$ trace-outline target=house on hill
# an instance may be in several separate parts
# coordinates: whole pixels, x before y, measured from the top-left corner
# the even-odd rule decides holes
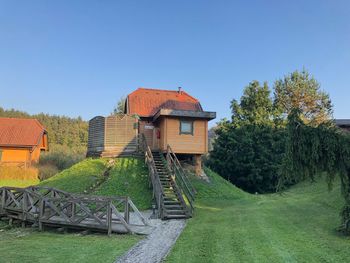
[[[34,119],[5,118],[0,118],[0,164],[5,165],[23,165],[24,167],[28,167],[39,161],[41,151],[48,151],[48,133],[38,120]]]
[[[201,161],[201,155],[208,153],[208,121],[212,120],[216,118],[216,113],[212,112],[204,111],[199,101],[180,88],[177,90],[163,90],[157,89],[139,88],[128,95],[125,104],[124,116],[113,116],[105,118],[98,116],[91,120],[89,124],[89,132],[88,155],[113,156],[117,156],[119,153],[134,149],[137,143],[136,134],[144,134],[148,145],[154,151],[166,152],[169,144],[174,153],[181,156],[193,158],[197,168],[197,173],[200,173]],[[109,155],[106,149],[106,145],[111,149],[115,146],[120,145],[119,150],[115,150],[114,153]],[[128,128],[120,124],[121,121],[128,122]],[[126,132],[127,128],[130,132]]]

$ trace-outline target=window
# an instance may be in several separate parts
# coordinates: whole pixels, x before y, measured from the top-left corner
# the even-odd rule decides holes
[[[193,125],[193,121],[185,121],[181,120],[180,123],[180,134],[188,134],[193,135],[193,130],[194,132]]]

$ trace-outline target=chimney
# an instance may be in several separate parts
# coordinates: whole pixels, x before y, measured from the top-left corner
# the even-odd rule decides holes
[[[181,94],[182,94],[182,87],[178,87],[178,93]]]

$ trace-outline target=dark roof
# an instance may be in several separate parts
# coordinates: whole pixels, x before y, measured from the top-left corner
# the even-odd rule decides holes
[[[44,127],[43,127],[38,120],[34,119],[5,118],[0,118],[0,146],[25,147],[32,147],[38,145],[42,136],[46,131]]]
[[[140,88],[128,95],[127,100],[127,114],[136,114],[142,117],[152,117],[161,109],[185,110],[192,111],[203,111],[199,101],[184,91],[164,90],[156,89]]]
[[[335,124],[338,126],[350,126],[350,119],[335,119]]]

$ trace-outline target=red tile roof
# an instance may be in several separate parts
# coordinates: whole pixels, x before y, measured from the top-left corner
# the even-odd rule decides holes
[[[128,95],[127,100],[127,114],[136,114],[142,117],[152,117],[157,113],[159,109],[187,110],[196,111],[203,111],[199,101],[184,91],[164,90],[154,89],[140,88]]]
[[[0,146],[27,147],[32,147],[38,145],[42,136],[44,132],[46,132],[44,127],[40,124],[38,120],[34,119],[5,118],[0,118]]]

